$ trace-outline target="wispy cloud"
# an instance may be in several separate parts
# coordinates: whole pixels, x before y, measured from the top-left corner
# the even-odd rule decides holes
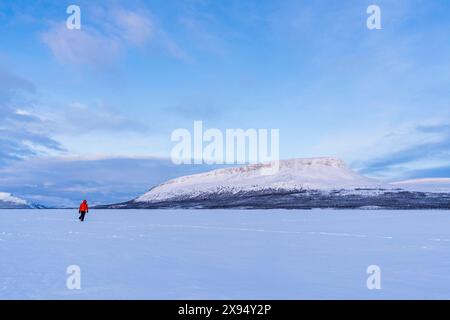
[[[131,119],[123,114],[121,110],[105,102],[99,102],[88,104],[77,102],[73,102],[65,105],[59,110],[55,110],[55,108],[51,108],[52,111],[43,111],[42,115],[51,122],[51,128],[56,133],[72,134],[77,133],[79,134],[84,133],[88,134],[96,132],[137,132],[145,134],[152,130],[151,126],[136,119]]]
[[[66,64],[91,64],[95,66],[109,64],[117,60],[123,49],[119,40],[114,37],[106,37],[96,29],[85,26],[82,30],[69,30],[62,23],[51,25],[50,30],[41,35],[44,43],[48,45],[56,59],[61,63]]]
[[[114,145],[113,140],[124,135],[136,137],[147,140],[153,129],[152,125],[135,118],[128,117],[122,112],[123,110],[107,102],[99,101],[88,103],[77,102],[67,103],[59,106],[43,104],[39,101],[36,87],[31,81],[16,75],[0,67],[0,166],[10,164],[14,161],[45,155],[65,154],[72,151],[66,149],[71,147],[74,141],[88,143],[92,147],[94,136],[96,140],[107,139],[110,144]],[[145,154],[145,149],[141,152]]]
[[[127,41],[132,44],[137,45],[144,45],[151,39],[155,36],[156,31],[156,27],[153,22],[148,16],[135,12],[121,8],[117,8],[113,14],[113,22],[109,25],[116,28],[116,33],[118,37]]]
[[[450,160],[450,122],[446,123],[441,122],[433,124],[421,124],[398,133],[393,133],[386,135],[385,139],[395,142],[403,141],[403,143],[398,143],[396,148],[391,146],[390,151],[371,160],[362,163],[363,169],[360,171],[367,174],[387,176],[391,174],[395,177],[417,177],[420,172],[419,176],[423,177],[425,172],[433,172],[433,176],[438,172],[449,174]]]
[[[34,84],[30,81],[14,74],[5,69],[0,67],[0,95],[3,99],[7,99],[12,98],[12,94],[22,91],[22,92],[31,93],[35,92],[35,88]]]
[[[24,108],[24,105],[31,108],[28,96],[33,94],[35,90],[35,86],[29,81],[11,73],[0,67],[0,111],[1,115],[0,120],[0,166],[10,161],[37,155],[50,151],[64,151],[59,142],[50,137],[46,124],[38,117],[34,116]]]
[[[93,6],[85,5],[83,9],[83,15],[82,26],[80,30],[69,30],[63,22],[51,22],[49,29],[41,34],[41,39],[50,49],[55,57],[60,63],[80,65],[85,64],[99,66],[112,64],[125,55],[131,49],[149,49],[150,45],[159,46],[173,57],[183,60],[189,60],[188,56],[152,17],[148,10],[141,8],[133,10],[116,5],[106,6],[97,5]]]

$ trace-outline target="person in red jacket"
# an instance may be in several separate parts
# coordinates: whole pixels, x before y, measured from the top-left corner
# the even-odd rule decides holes
[[[89,208],[86,200],[82,200],[84,201],[80,204],[79,211],[80,216],[79,219],[80,221],[84,221],[85,214],[89,212]]]

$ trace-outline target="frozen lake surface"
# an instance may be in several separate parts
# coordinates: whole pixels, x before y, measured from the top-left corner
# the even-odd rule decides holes
[[[0,210],[0,299],[263,299],[380,299],[387,298],[412,299],[450,298],[450,211],[291,210],[197,210],[91,210],[84,223],[78,222],[76,210]],[[81,290],[70,290],[66,287],[67,269],[72,264],[81,268]],[[372,264],[381,268],[381,290],[369,290],[366,285],[367,269]]]

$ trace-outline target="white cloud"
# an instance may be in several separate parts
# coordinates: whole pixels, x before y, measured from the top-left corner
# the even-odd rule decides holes
[[[83,18],[80,30],[70,30],[61,22],[51,24],[49,30],[41,34],[42,41],[49,47],[53,54],[60,63],[69,64],[107,65],[115,62],[129,50],[136,48],[145,48],[149,45],[160,47],[173,57],[186,61],[188,56],[162,28],[156,24],[146,10],[137,11],[130,10],[120,7],[110,9],[95,7],[95,19]],[[83,10],[89,10],[88,6]]]
[[[122,9],[116,10],[115,18],[116,24],[119,30],[119,36],[124,39],[135,45],[143,45],[149,40],[153,37],[155,32],[153,22],[147,17],[140,15],[135,12],[129,11]]]
[[[32,114],[31,110],[33,106],[31,104],[28,97],[33,97],[35,90],[34,84],[25,79],[11,73],[0,67],[0,166],[15,160],[26,158],[49,152],[62,152],[63,148],[60,143],[51,137],[47,125],[43,119]],[[17,105],[21,106],[19,109]]]
[[[54,24],[50,29],[42,35],[42,39],[48,46],[57,60],[61,63],[74,64],[90,64],[99,65],[111,63],[119,57],[123,49],[119,39],[114,36],[105,36],[93,28],[84,27],[80,30],[69,30],[62,24]]]

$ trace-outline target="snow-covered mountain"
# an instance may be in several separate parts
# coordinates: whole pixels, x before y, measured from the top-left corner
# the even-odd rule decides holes
[[[309,158],[304,159],[281,160],[277,170],[270,164],[260,164],[216,170],[204,173],[180,177],[156,186],[141,196],[128,202],[114,205],[100,206],[100,208],[244,208],[248,209],[263,208],[286,208],[290,209],[299,208],[305,209],[316,208],[383,208],[396,209],[443,208],[450,209],[450,190],[444,191],[437,189],[430,191],[417,181],[411,181],[395,183],[383,183],[377,180],[365,177],[353,171],[341,160],[333,158]]]
[[[27,202],[27,201],[9,194],[11,193],[0,192],[0,209],[12,209],[27,208],[31,208],[34,207]]]
[[[376,187],[380,185],[377,181],[364,177],[349,169],[342,160],[331,158],[311,158],[307,159],[280,160],[278,169],[269,174],[270,164],[263,164],[249,165],[241,167],[221,169],[199,174],[185,176],[171,180],[156,187],[136,199],[137,202],[146,202],[165,201],[173,199],[184,199],[213,194],[234,194],[252,192],[272,191],[318,190],[348,189]]]

